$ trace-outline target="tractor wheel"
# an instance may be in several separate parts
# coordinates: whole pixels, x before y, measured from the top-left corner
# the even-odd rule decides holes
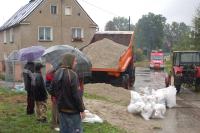
[[[200,78],[198,78],[197,80],[196,78],[195,87],[195,91],[199,92],[200,90]]]
[[[177,91],[177,93],[180,93],[181,85],[179,84],[180,85],[175,85],[175,87]]]
[[[181,88],[181,82],[179,78],[178,77],[174,77],[174,85],[177,91],[177,93],[179,93]]]

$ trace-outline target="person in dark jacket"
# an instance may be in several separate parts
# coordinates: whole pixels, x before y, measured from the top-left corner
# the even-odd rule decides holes
[[[79,91],[78,84],[79,86],[77,74],[74,71],[76,64],[76,59],[74,55],[69,54],[65,54],[62,59],[61,66],[56,72],[52,84],[52,89],[53,89],[52,93],[57,97],[57,103],[60,119],[59,118],[60,126],[60,133],[82,133],[83,131],[82,129],[81,118],[84,118],[85,114],[84,112],[85,108],[83,102],[83,101],[79,93]]]
[[[34,96],[33,86],[31,84],[31,78],[29,73],[31,72],[32,74],[34,71],[34,63],[32,62],[27,62],[24,67],[23,73],[23,77],[24,81],[25,89],[27,92],[27,107],[26,112],[29,116],[30,115],[34,114],[35,101]]]
[[[34,92],[34,94],[36,105],[37,120],[40,122],[47,122],[47,114],[46,116],[47,108],[47,97],[48,99],[46,88],[45,90],[45,85],[42,75],[41,71],[42,67],[44,67],[41,63],[37,63],[35,66],[35,72],[32,79],[33,80],[35,79],[35,81],[33,81]]]

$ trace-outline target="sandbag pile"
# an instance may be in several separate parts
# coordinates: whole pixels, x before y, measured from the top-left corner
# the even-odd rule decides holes
[[[149,120],[151,118],[164,118],[165,113],[166,111],[166,107],[171,108],[175,106],[176,106],[176,88],[172,86],[165,88],[156,90],[152,89],[150,89],[147,87],[138,89],[142,91],[138,92],[134,91],[129,92],[131,93],[131,98],[130,103],[127,108],[128,110],[128,112],[136,114],[141,114],[141,115],[145,120]]]
[[[103,39],[95,42],[89,45],[83,49],[83,53],[85,53],[87,57],[91,60],[92,66],[94,68],[114,68],[118,67],[118,61],[120,57],[123,53],[128,47],[121,44],[115,42],[109,39],[105,38]]]

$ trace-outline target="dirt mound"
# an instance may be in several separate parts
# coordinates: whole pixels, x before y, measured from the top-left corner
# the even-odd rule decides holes
[[[118,103],[118,104],[127,106],[130,102],[130,90],[127,90],[121,87],[115,87],[109,84],[102,83],[99,83],[95,84],[87,84],[85,85],[85,89],[84,91],[89,94],[94,95],[96,95],[100,97],[105,98],[109,101],[113,103]]]
[[[125,46],[121,44],[115,42],[111,40],[105,38],[101,40],[93,43],[89,45],[85,48],[83,49],[83,53],[85,53],[91,61],[92,62],[93,68],[116,68],[118,65],[118,61],[123,52],[127,49],[127,46]]]

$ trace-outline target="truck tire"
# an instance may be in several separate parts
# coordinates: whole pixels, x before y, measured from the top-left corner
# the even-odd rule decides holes
[[[124,88],[129,90],[131,88],[130,85],[129,79],[130,81],[129,76],[128,74],[124,74],[122,78],[123,78],[123,82],[122,80]]]

